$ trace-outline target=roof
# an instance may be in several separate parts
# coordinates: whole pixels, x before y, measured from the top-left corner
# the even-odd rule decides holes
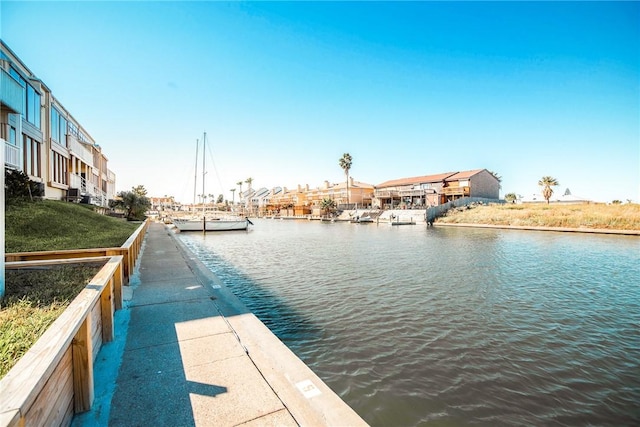
[[[375,187],[371,184],[369,184],[357,181],[352,182],[354,183],[349,183],[349,188],[367,188],[372,189]],[[346,181],[341,182],[336,184],[333,184],[328,188],[333,189],[346,188],[347,184],[346,185]],[[320,190],[325,190],[321,188]]]
[[[455,172],[448,172],[439,174],[404,178],[386,181],[382,183],[377,185],[376,188],[382,188],[398,186],[412,185],[416,185],[426,183],[432,183],[441,182],[446,179],[457,173]]]
[[[447,178],[446,181],[454,181],[468,179],[477,174],[485,170],[486,169],[478,169],[476,170],[471,170],[467,171],[459,172]]]

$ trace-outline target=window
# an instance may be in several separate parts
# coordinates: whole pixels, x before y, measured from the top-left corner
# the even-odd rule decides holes
[[[36,91],[34,87],[27,83],[25,79],[21,77],[19,73],[15,69],[11,68],[10,71],[10,75],[14,77],[25,90],[23,100],[22,107],[26,120],[30,123],[34,125],[37,129],[41,129],[40,102],[40,94]]]
[[[67,146],[66,139],[67,124],[67,120],[60,114],[56,108],[51,108],[51,134],[52,140],[63,146]]]
[[[59,137],[59,113],[55,108],[51,108],[51,136],[53,141],[60,142]]]
[[[24,134],[23,143],[23,157],[24,161],[23,164],[25,173],[31,176],[37,177],[41,177],[40,147],[40,144],[35,140]]]
[[[9,130],[9,144],[16,146],[18,145],[17,137],[17,133],[15,128],[11,126]]]
[[[67,159],[63,156],[57,152],[51,151],[52,181],[59,184],[66,185],[68,184],[67,177]]]

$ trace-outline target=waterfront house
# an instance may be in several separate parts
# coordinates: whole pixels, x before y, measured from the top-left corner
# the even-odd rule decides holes
[[[84,128],[70,113],[54,95],[49,87],[35,76],[13,51],[0,39],[0,135],[5,151],[5,169],[21,171],[28,175],[31,180],[38,183],[44,198],[61,200],[80,201],[104,207],[108,207],[108,200],[115,196],[115,174],[108,167],[108,160],[102,149]]]
[[[451,172],[396,179],[384,182],[375,186],[374,197],[374,205],[383,209],[406,208],[416,208],[423,209],[431,206],[435,206],[464,197],[480,197],[492,199],[499,199],[500,182],[495,176],[485,169],[479,169],[461,172]]]
[[[257,213],[261,211],[265,205],[265,199],[267,199],[271,192],[266,187],[262,187],[253,193],[250,198],[250,207],[249,211],[253,213]]]
[[[357,181],[352,177],[350,177],[348,187],[346,181],[335,184],[331,184],[326,180],[323,186],[313,189],[307,189],[307,201],[312,208],[320,208],[322,200],[327,198],[334,200],[338,209],[354,209],[357,207],[370,207],[372,201],[374,189],[373,185]]]
[[[300,185],[294,190],[290,190],[285,187],[281,191],[273,195],[269,198],[269,203],[265,207],[265,212],[271,213],[275,215],[292,216],[296,216],[307,215],[311,213],[307,200],[306,188],[304,189]]]

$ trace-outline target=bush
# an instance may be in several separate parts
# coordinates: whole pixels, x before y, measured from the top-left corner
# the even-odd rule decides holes
[[[21,171],[9,170],[5,170],[5,201],[8,203],[12,203],[21,201],[38,200],[44,196],[44,188],[38,183],[29,179],[28,175]]]

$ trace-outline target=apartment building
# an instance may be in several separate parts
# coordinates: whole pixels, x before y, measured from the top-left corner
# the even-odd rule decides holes
[[[104,207],[108,207],[108,200],[114,198],[116,176],[108,167],[108,159],[100,146],[54,95],[49,87],[36,76],[4,42],[0,39],[0,139],[5,151],[5,169],[22,171],[41,186],[45,198],[50,199],[75,201],[89,203]]]
[[[399,207],[414,208],[424,208],[441,204],[464,197],[477,197],[493,199],[499,199],[500,180],[486,169],[478,169],[461,172],[448,172],[430,175],[396,179],[384,182],[376,186],[374,194],[374,204],[384,209],[391,209]]]

